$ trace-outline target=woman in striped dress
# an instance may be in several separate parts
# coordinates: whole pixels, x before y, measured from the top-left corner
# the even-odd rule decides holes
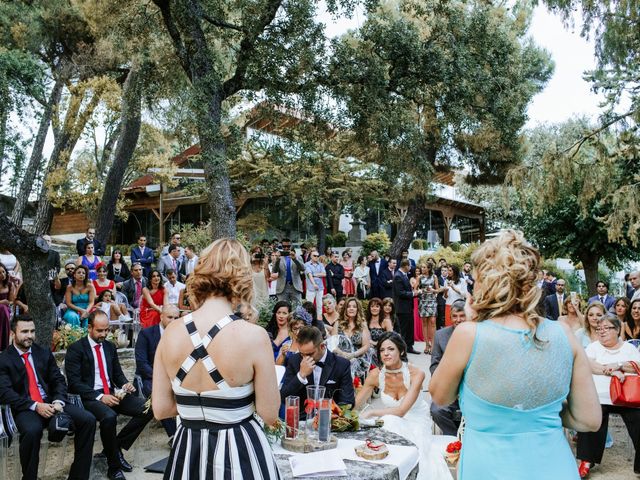
[[[262,429],[254,415],[258,414],[267,425],[276,422],[280,401],[270,340],[264,329],[233,314],[236,310],[249,321],[254,314],[251,308],[252,282],[250,259],[244,247],[234,239],[219,239],[203,251],[198,264],[187,282],[187,290],[194,312],[169,325],[161,338],[154,363],[152,402],[154,414],[158,420],[180,415],[181,423],[174,438],[170,458],[164,475],[164,479],[280,479],[273,454]]]

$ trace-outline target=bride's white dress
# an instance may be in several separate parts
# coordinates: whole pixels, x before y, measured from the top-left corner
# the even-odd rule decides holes
[[[424,399],[419,397],[403,417],[392,415],[385,415],[381,417],[384,421],[383,428],[404,437],[415,444],[420,451],[418,480],[451,480],[451,475],[444,458],[443,453],[434,448],[431,430],[432,422],[428,406]],[[385,407],[397,407],[403,399],[396,400],[385,393],[385,381],[386,367],[382,367],[379,374],[379,383],[380,399]],[[410,382],[410,374],[407,362],[403,362],[401,369],[405,386],[409,390]]]

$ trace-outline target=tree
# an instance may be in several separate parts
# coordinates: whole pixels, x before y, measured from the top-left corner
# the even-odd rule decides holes
[[[616,163],[596,162],[591,161],[603,155],[598,151],[604,144],[615,145],[615,136],[610,131],[597,134],[599,138],[577,147],[576,143],[594,129],[593,125],[581,118],[557,125],[540,127],[532,131],[528,137],[528,151],[523,165],[512,170],[507,178],[507,185],[511,187],[522,213],[519,217],[525,235],[536,244],[544,255],[568,257],[576,263],[581,262],[584,268],[587,285],[591,294],[595,294],[595,286],[598,279],[598,265],[602,260],[609,268],[620,268],[626,261],[640,258],[640,254],[631,245],[631,237],[627,234],[619,241],[611,241],[609,229],[601,218],[614,207],[608,192],[601,192],[597,187],[598,179],[608,176],[613,188],[626,181]]]
[[[335,51],[327,79],[345,111],[345,126],[356,133],[355,138],[367,159],[378,164],[380,176],[388,186],[384,194],[392,206],[400,201],[406,204],[406,214],[400,223],[390,254],[397,257],[409,245],[418,222],[425,214],[434,172],[465,166],[473,183],[494,183],[502,181],[506,171],[520,159],[520,131],[526,120],[526,106],[534,95],[541,90],[551,73],[552,65],[548,55],[525,37],[530,11],[518,2],[513,9],[492,6],[490,2],[439,1],[405,1],[387,2],[367,19],[362,28],[339,39],[334,45]]]

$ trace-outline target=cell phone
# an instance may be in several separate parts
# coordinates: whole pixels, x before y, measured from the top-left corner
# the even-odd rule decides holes
[[[577,302],[577,292],[570,292],[570,296],[572,304]]]

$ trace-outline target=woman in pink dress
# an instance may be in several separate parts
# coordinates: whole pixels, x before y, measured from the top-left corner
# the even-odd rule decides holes
[[[417,341],[423,342],[424,338],[422,326],[422,322],[419,315],[419,296],[417,295],[413,298],[414,304],[414,340]],[[414,291],[419,290],[419,283],[420,269],[416,267],[416,272],[414,276],[410,279],[410,283]]]
[[[353,261],[351,255],[351,250],[347,248],[342,254],[342,261],[340,262],[344,269],[344,278],[342,282],[344,296],[349,297],[354,297],[355,293],[356,285],[353,276],[354,270],[354,266]]]
[[[10,280],[8,270],[4,264],[0,263],[0,352],[5,350],[9,344],[10,332],[10,317],[11,307],[16,296],[16,291],[15,284]]]

